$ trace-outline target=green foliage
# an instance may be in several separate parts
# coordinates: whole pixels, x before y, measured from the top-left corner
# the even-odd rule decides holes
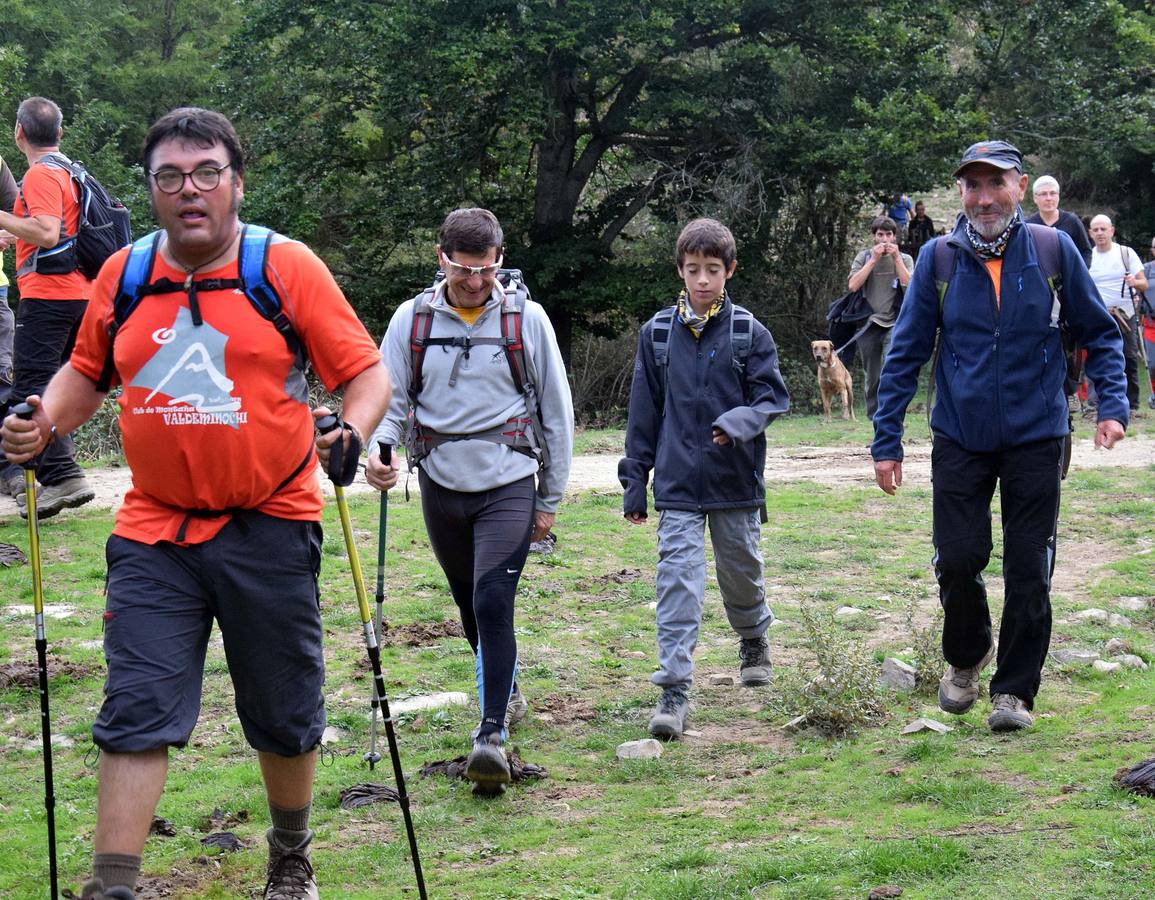
[[[843,735],[880,722],[885,716],[885,699],[878,680],[878,668],[863,641],[847,634],[846,630],[830,613],[817,610],[809,604],[803,604],[799,609],[806,655],[799,666],[794,687],[803,682],[804,688],[788,692],[786,703],[793,716],[805,715],[807,725],[830,735]]]

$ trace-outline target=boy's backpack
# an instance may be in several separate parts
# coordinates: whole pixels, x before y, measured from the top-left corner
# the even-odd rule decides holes
[[[82,163],[70,160],[62,154],[51,153],[38,160],[37,164],[66,170],[77,187],[79,199],[78,232],[72,236],[62,235],[62,241],[50,248],[38,248],[18,271],[18,276],[33,272],[44,275],[59,275],[78,270],[89,280],[95,279],[105,261],[118,250],[132,242],[129,211],[119,200],[111,196],[95,176],[88,172]],[[21,201],[27,210],[21,190]]]
[[[551,462],[542,427],[539,398],[532,379],[522,333],[525,306],[530,294],[519,269],[500,269],[496,278],[504,294],[501,308],[501,337],[477,337],[458,335],[451,337],[430,337],[435,313],[431,303],[444,274],[437,271],[432,285],[415,300],[410,339],[411,362],[408,397],[409,409],[405,440],[410,467],[414,467],[438,445],[451,441],[477,439],[504,444],[537,460],[540,468],[548,468]],[[423,386],[422,372],[426,349],[430,346],[458,347],[460,351],[457,363],[474,347],[485,345],[500,346],[504,352],[515,387],[525,398],[528,420],[511,421],[489,431],[472,434],[444,434],[422,426],[416,419],[418,396]],[[448,384],[451,388],[456,383],[457,366],[455,362]],[[531,426],[532,432],[527,434],[526,425]]]
[[[200,326],[203,322],[197,298],[198,291],[241,290],[257,312],[280,332],[295,360],[296,367],[304,373],[308,365],[303,346],[283,308],[282,300],[265,272],[269,245],[277,235],[270,229],[261,226],[244,224],[242,228],[238,254],[239,279],[193,279],[191,275],[182,283],[166,278],[150,283],[161,231],[157,231],[143,237],[133,243],[120,279],[107,330],[109,339],[106,357],[96,388],[99,392],[108,392],[115,367],[113,356],[116,334],[145,296],[183,291],[189,296],[189,310],[194,326]]]
[[[731,302],[730,329],[731,364],[741,380],[744,394],[747,387],[745,379],[746,365],[751,346],[754,327],[754,317],[748,310]],[[659,379],[663,410],[666,395],[670,337],[677,311],[676,305],[664,309],[655,314],[651,331],[652,346]]]

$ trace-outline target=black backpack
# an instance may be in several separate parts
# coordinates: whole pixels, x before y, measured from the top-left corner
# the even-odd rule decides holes
[[[62,241],[50,248],[38,248],[18,271],[17,277],[32,272],[44,275],[59,275],[78,270],[90,281],[95,278],[106,260],[117,251],[132,242],[129,211],[119,200],[111,196],[100,182],[79,162],[73,162],[58,152],[41,157],[36,163],[66,170],[78,188],[79,202],[78,232],[72,236],[62,233]],[[21,190],[21,203],[27,208]]]

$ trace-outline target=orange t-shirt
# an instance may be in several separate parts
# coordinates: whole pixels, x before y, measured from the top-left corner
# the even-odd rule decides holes
[[[996,307],[1000,306],[1001,280],[1001,274],[1003,263],[1003,259],[999,257],[984,260],[985,266],[993,282],[996,300]]]
[[[75,235],[78,229],[79,213],[79,201],[78,190],[67,170],[39,163],[30,166],[21,183],[21,190],[14,205],[13,214],[18,217],[44,215],[61,219],[65,235]],[[43,275],[31,272],[19,277],[18,281],[21,297],[48,300],[74,300],[89,299],[93,284],[77,269],[69,274]],[[35,244],[18,239],[16,243],[16,266],[18,270],[37,248]]]
[[[323,500],[315,471],[314,430],[305,383],[281,334],[257,312],[239,289],[197,291],[204,324],[194,327],[185,291],[145,296],[119,330],[114,344],[115,382],[122,384],[119,421],[125,454],[134,482],[117,514],[113,533],[145,543],[174,540],[184,527],[183,545],[210,540],[228,522],[228,514],[188,516],[190,510],[256,509],[277,518],[320,521]],[[266,268],[311,364],[330,391],[381,361],[380,352],[322,262],[303,244],[282,240],[270,245]],[[129,251],[123,249],[101,270],[70,361],[75,370],[96,382],[105,362],[112,302]],[[158,252],[150,278],[152,283],[166,277],[183,285],[185,273],[168,265]],[[197,273],[197,279],[236,279],[239,269],[236,262]],[[280,486],[300,466],[300,472],[286,485]]]

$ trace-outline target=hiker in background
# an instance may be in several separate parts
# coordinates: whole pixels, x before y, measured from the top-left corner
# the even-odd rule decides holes
[[[896,193],[890,205],[883,207],[881,215],[889,217],[895,224],[895,232],[900,244],[906,241],[908,221],[913,213],[913,208],[910,198],[904,193]]]
[[[432,549],[447,578],[468,641],[474,653],[481,720],[473,734],[465,774],[481,797],[501,793],[511,777],[504,745],[509,728],[528,711],[516,681],[517,649],[514,627],[514,600],[531,541],[547,541],[568,479],[572,450],[573,412],[569,384],[555,334],[542,306],[530,299],[518,273],[502,270],[504,234],[497,218],[487,210],[473,208],[450,212],[440,228],[436,252],[443,279],[396,309],[380,348],[395,385],[391,403],[370,441],[367,481],[381,491],[389,490],[400,477],[396,458],[387,466],[380,457],[379,444],[396,447],[404,438],[410,467],[418,467],[422,507]]]
[[[933,220],[925,213],[925,204],[921,201],[917,201],[914,207],[914,216],[910,222],[908,230],[908,243],[913,259],[917,262],[920,250],[935,234]]]
[[[909,255],[900,251],[897,241],[897,226],[890,217],[881,216],[873,219],[870,228],[874,245],[856,255],[850,270],[848,285],[850,292],[862,289],[873,312],[870,318],[870,326],[857,339],[857,348],[862,357],[864,371],[865,403],[868,417],[874,417],[878,404],[877,397],[880,374],[891,343],[892,335],[903,293],[910,281],[914,263]]]
[[[1144,273],[1148,282],[1141,301],[1141,325],[1150,391],[1147,403],[1150,409],[1155,410],[1155,238],[1153,238],[1150,249],[1151,261],[1144,264]]]
[[[768,330],[744,309],[733,304],[725,288],[737,265],[735,240],[727,227],[712,219],[696,219],[685,226],[676,243],[677,270],[685,285],[674,306],[660,312],[641,328],[631,387],[624,456],[618,467],[619,478],[624,488],[624,516],[632,525],[647,522],[647,483],[652,469],[654,505],[658,512],[657,616],[658,670],[650,680],[664,690],[648,726],[649,733],[664,739],[679,739],[685,731],[693,676],[692,656],[701,626],[706,574],[704,531],[708,523],[719,585],[728,621],[740,638],[738,653],[741,683],[750,687],[769,683],[771,662],[766,633],[774,618],[766,602],[759,536],[766,512],[763,476],[767,424],[789,409],[789,397],[779,370],[776,347]]]
[[[119,425],[133,484],[119,509],[109,547],[103,648],[108,666],[104,701],[92,730],[101,752],[93,878],[82,890],[84,900],[132,898],[149,827],[166,780],[169,747],[185,747],[198,718],[205,654],[214,617],[219,624],[244,735],[257,752],[272,821],[265,898],[317,898],[311,861],[309,819],[317,751],[325,725],[324,676],[318,578],[322,554],[322,496],[315,469],[338,439],[354,464],[364,435],[379,418],[390,393],[379,352],[323,263],[304,245],[275,234],[244,244],[245,252],[265,255],[257,261],[291,326],[285,334],[237,288],[245,229],[237,215],[244,193],[244,162],[236,132],[224,116],[208,110],[182,107],[157,120],[146,136],[143,153],[153,211],[163,230],[138,241],[131,256],[122,250],[102,267],[70,361],[52,380],[30,421],[6,418],[2,443],[12,462],[21,463],[92,416],[115,380],[121,385]],[[345,428],[315,438],[314,418],[329,414],[324,407],[309,413],[304,357],[329,391],[343,390]],[[139,274],[139,303],[109,338],[119,284],[130,284],[129,272]]]
[[[932,259],[939,254],[938,241],[947,241],[949,268],[940,274],[938,262],[917,267],[883,372],[872,449],[876,483],[891,495],[902,485],[903,417],[917,390],[920,370],[938,347],[934,376],[937,392],[931,416],[934,567],[944,614],[942,648],[948,666],[938,691],[942,710],[962,715],[978,700],[980,673],[996,652],[983,574],[992,553],[991,502],[997,484],[1001,496],[1004,603],[997,647],[997,669],[990,683],[993,709],[987,722],[995,732],[1028,728],[1050,639],[1050,587],[1054,565],[1064,447],[1069,428],[1059,318],[1066,322],[1087,351],[1086,371],[1101,385],[1102,400],[1094,445],[1109,449],[1122,438],[1128,419],[1120,338],[1073,243],[1065,233],[1023,224],[1020,204],[1027,181],[1020,152],[1010,143],[989,140],[967,148],[955,173],[964,212],[952,234],[926,246]],[[1051,256],[1061,278],[1061,307],[1055,317],[1053,289],[1045,273]]]
[[[1132,416],[1140,409],[1138,370],[1140,348],[1138,311],[1136,297],[1148,288],[1148,281],[1140,257],[1133,249],[1114,242],[1115,229],[1109,216],[1099,214],[1091,219],[1091,235],[1094,245],[1090,269],[1090,274],[1109,313],[1113,316],[1123,340],[1127,387],[1126,392]],[[1102,387],[1090,377],[1089,393],[1094,388],[1095,398],[1089,398],[1093,405],[1098,402]]]
[[[0,421],[6,414],[12,383],[13,346],[15,318],[8,301],[9,281],[5,273],[4,252],[12,242],[0,237]],[[17,184],[5,160],[0,156],[0,211],[11,212],[18,195]],[[9,480],[17,475],[23,484],[23,475],[8,464],[0,450],[0,494],[9,494]]]
[[[1052,176],[1044,175],[1035,179],[1031,192],[1038,212],[1024,220],[1029,224],[1041,224],[1056,228],[1069,235],[1089,268],[1091,260],[1091,242],[1088,235],[1088,230],[1078,216],[1070,212],[1059,208],[1060,188],[1058,181]]]
[[[61,156],[62,114],[55,102],[38,96],[24,100],[18,108],[14,142],[29,163],[12,213],[0,210],[0,240],[16,239],[16,275],[20,291],[14,347],[12,396],[22,399],[41,392],[70,355],[91,291],[91,284],[78,268],[74,253],[44,254],[79,231],[79,195],[68,170],[53,164],[53,158]],[[46,518],[91,501],[96,496],[75,460],[72,437],[62,433],[47,446],[36,462],[38,518]],[[26,516],[23,473],[10,465],[0,472],[3,491],[16,499],[22,516]]]

